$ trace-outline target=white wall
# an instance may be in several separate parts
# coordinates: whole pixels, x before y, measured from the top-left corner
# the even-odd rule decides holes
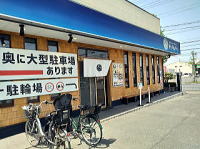
[[[183,75],[185,73],[192,73],[192,65],[185,62],[177,62],[170,64],[166,66],[167,70],[168,73],[168,70],[173,69],[174,69],[175,72],[179,72],[179,68],[181,73],[182,71]]]
[[[155,33],[160,34],[160,22],[159,18],[158,18],[134,5],[130,3],[125,0],[71,0],[78,3],[106,14],[112,16],[129,23],[140,27]]]

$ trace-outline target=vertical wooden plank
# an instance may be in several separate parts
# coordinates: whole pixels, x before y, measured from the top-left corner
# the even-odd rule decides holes
[[[48,50],[47,45],[47,39],[43,37],[37,37],[37,49],[41,51],[47,51]]]
[[[154,55],[154,59],[155,69],[155,83],[157,86],[158,82],[157,71],[157,57],[158,56]]]
[[[136,53],[136,64],[137,68],[136,66],[137,72],[137,82],[140,83],[141,82],[140,79],[140,53]]]
[[[143,54],[143,70],[144,76],[143,74],[144,78],[144,86],[146,90],[147,87],[147,81],[146,68],[146,55],[148,54]]]
[[[149,61],[150,75],[150,85],[151,87],[153,83],[152,80],[152,75],[153,77],[152,70],[152,55],[149,55]]]
[[[133,67],[132,56],[132,52],[130,51],[129,50],[128,55],[129,59],[128,57],[129,61],[129,86],[132,87],[133,87]]]
[[[20,34],[12,33],[11,34],[11,48],[18,48],[23,49],[24,47],[24,37],[19,35]]]

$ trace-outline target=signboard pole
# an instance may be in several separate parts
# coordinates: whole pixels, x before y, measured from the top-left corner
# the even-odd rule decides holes
[[[149,99],[148,103],[152,102],[151,101],[150,96],[150,87],[148,85],[148,99]]]
[[[141,96],[142,92],[142,88],[140,88],[140,102],[139,106],[142,106],[142,94]]]
[[[142,92],[143,84],[142,83],[138,83],[138,87],[140,91],[140,101],[139,106],[142,106]]]

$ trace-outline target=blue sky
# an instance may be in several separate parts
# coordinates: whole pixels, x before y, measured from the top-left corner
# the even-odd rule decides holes
[[[166,36],[180,42],[180,43],[184,42],[200,40],[200,4],[200,0],[128,0],[151,13],[157,15],[159,19],[160,17],[160,22],[161,26],[165,26],[177,24],[180,24],[188,22],[197,22],[191,24],[175,26],[176,27],[166,27],[164,32]],[[191,50],[187,50],[189,51],[182,51],[182,54],[179,56],[174,56],[169,59],[167,63],[167,64],[172,63],[178,61],[189,61],[190,57]],[[195,42],[186,44],[181,44],[181,50],[197,48],[199,48],[194,51],[198,53],[197,57],[200,59],[200,41],[199,42]],[[182,28],[187,28],[185,29],[180,29]],[[172,31],[167,31],[167,30],[171,30]]]

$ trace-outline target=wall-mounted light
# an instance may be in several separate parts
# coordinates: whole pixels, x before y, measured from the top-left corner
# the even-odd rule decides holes
[[[4,38],[2,36],[1,41],[2,47],[5,47],[6,45]]]
[[[169,58],[172,56],[170,55],[165,56],[168,58]]]
[[[69,37],[68,42],[69,43],[71,43],[73,39],[73,38],[72,34],[68,34]]]
[[[20,35],[20,36],[24,36],[24,29],[25,31],[24,26],[25,25],[21,24],[19,25],[20,29],[20,33],[19,31]]]

